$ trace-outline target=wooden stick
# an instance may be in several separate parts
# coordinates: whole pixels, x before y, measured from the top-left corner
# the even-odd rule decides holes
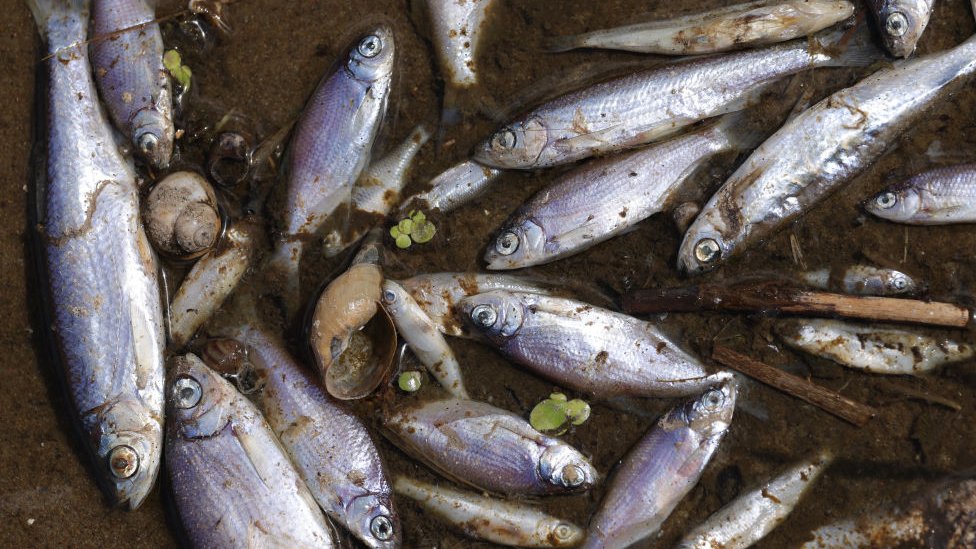
[[[973,313],[968,308],[948,303],[882,297],[856,296],[800,289],[777,282],[752,282],[728,286],[704,285],[682,288],[651,290],[639,290],[625,294],[622,300],[622,309],[628,313],[691,312],[705,310],[754,312],[834,317],[920,324],[961,328],[969,326]]]
[[[849,399],[833,391],[824,388],[799,377],[758,361],[720,345],[715,345],[712,358],[721,364],[747,375],[790,395],[805,401],[859,427],[863,426],[878,413],[876,409]]]

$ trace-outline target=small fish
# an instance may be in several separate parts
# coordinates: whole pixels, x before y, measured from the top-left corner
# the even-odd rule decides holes
[[[765,239],[806,212],[875,162],[897,138],[911,127],[937,102],[965,84],[976,72],[976,36],[955,48],[922,58],[914,59],[876,73],[853,86],[837,92],[789,121],[754,152],[711,198],[685,235],[678,256],[678,268],[686,273],[697,274],[711,270],[752,245]]]
[[[883,41],[889,52],[896,57],[909,57],[914,51],[918,42],[927,26],[934,8],[934,0],[869,0],[867,4],[879,26]]]
[[[735,407],[736,391],[734,383],[730,381],[672,409],[659,419],[657,423],[623,460],[612,478],[599,509],[591,520],[584,549],[624,549],[654,534],[688,492],[693,489],[729,427]]]
[[[182,348],[192,339],[197,330],[207,322],[235,290],[251,266],[257,245],[256,240],[261,227],[249,221],[243,220],[230,225],[219,247],[197,261],[181,283],[170,304],[169,311],[169,334],[171,343],[177,348]]]
[[[795,464],[768,482],[744,493],[712,515],[707,520],[683,537],[674,549],[744,549],[758,542],[785,520],[832,461],[832,457],[825,453]]]
[[[249,369],[256,378],[253,398],[315,499],[326,513],[371,549],[393,549],[401,546],[401,525],[394,506],[392,491],[376,446],[366,428],[358,418],[331,399],[309,369],[290,356],[281,341],[258,324],[247,324],[224,332],[232,339],[211,341],[206,347],[205,358],[208,362],[226,362],[227,357],[236,358],[232,353],[243,354],[242,369]]]
[[[756,138],[742,133],[749,126],[737,115],[730,115],[722,123],[632,152],[595,160],[561,176],[522,205],[503,225],[484,257],[488,269],[495,270],[522,268],[546,263],[578,253],[627,231],[641,221],[665,209],[681,187],[709,159],[723,152],[746,149],[755,144]]]
[[[558,286],[528,277],[498,274],[474,273],[446,273],[421,274],[399,282],[410,294],[442,333],[455,337],[478,337],[468,329],[456,306],[462,298],[494,290],[504,290],[533,293],[552,294],[558,291]]]
[[[800,273],[800,277],[804,283],[816,288],[859,295],[890,296],[911,294],[920,290],[921,286],[910,276],[897,270],[866,265],[852,265],[845,267],[826,268]]]
[[[534,507],[514,500],[503,500],[435,485],[401,476],[394,481],[394,489],[397,494],[418,501],[424,511],[453,526],[472,538],[506,546],[541,548],[574,547],[583,540],[585,532],[576,525],[540,511]]]
[[[551,51],[567,51],[578,48],[599,48],[665,55],[693,55],[714,53],[786,41],[812,34],[849,18],[854,12],[854,4],[845,0],[791,0],[781,3],[771,3],[767,0],[760,0],[671,19],[634,24],[612,29],[595,31],[573,36],[553,37],[548,44]]]
[[[164,48],[160,28],[155,19],[155,0],[93,0],[92,38],[90,48],[95,78],[103,100],[117,128],[135,145],[137,149],[154,168],[163,169],[168,168],[173,152],[175,132],[174,128],[171,85],[163,61]]]
[[[256,407],[227,381],[211,370],[194,354],[175,358],[168,372],[166,458],[175,503],[185,531],[192,545],[198,547],[282,547],[321,548],[338,547],[330,525],[294,468],[282,446]]]
[[[64,378],[70,401],[70,417],[77,426],[99,482],[112,502],[131,510],[139,507],[154,485],[163,451],[164,353],[165,338],[156,259],[142,226],[135,174],[130,161],[122,157],[109,122],[100,106],[85,44],[90,2],[83,0],[31,0],[29,4],[49,55],[40,62],[47,77],[47,89],[41,99],[46,110],[43,138],[45,153],[36,160],[45,166],[35,185],[38,199],[38,254],[42,259],[42,285],[50,312],[51,346]]]
[[[385,156],[371,164],[363,173],[352,189],[351,203],[354,214],[365,215],[369,221],[365,223],[357,223],[345,230],[337,228],[328,232],[324,238],[324,251],[327,258],[335,257],[361,238],[372,226],[381,222],[400,200],[400,194],[408,180],[406,176],[417,153],[427,142],[431,136],[428,130],[422,125],[416,127],[402,144],[388,152]]]
[[[916,225],[936,225],[956,223],[976,223],[976,164],[963,165],[930,170],[888,187],[865,204],[865,209],[875,216],[894,222]]]
[[[829,319],[787,319],[776,324],[776,332],[788,345],[805,352],[834,361],[839,364],[877,374],[914,375],[926,372],[947,364],[963,361],[973,357],[976,351],[972,345],[944,337],[937,337],[921,332],[880,324],[864,325]]]
[[[430,181],[431,188],[427,191],[411,197],[405,201],[401,211],[415,205],[438,210],[442,213],[447,213],[467,203],[484,193],[492,182],[496,180],[502,172],[494,168],[487,167],[471,160],[466,160],[449,168]]]
[[[694,394],[728,379],[730,374],[722,372],[709,375],[701,362],[684,352],[652,324],[575,300],[534,294],[497,290],[463,298],[458,305],[472,329],[482,334],[506,356],[536,373],[560,384],[605,399],[621,396],[672,397]]]
[[[284,276],[281,290],[289,315],[297,311],[299,304],[299,267],[305,244],[315,238],[322,226],[339,205],[347,201],[354,185],[368,163],[372,146],[387,109],[395,56],[394,34],[390,28],[382,25],[371,30],[351,47],[344,61],[320,83],[293,130],[286,162],[287,178],[283,207],[281,232],[273,256],[268,260],[272,271]]]
[[[462,379],[460,367],[451,349],[440,332],[424,311],[404,288],[392,280],[384,280],[382,290],[382,304],[393,320],[400,335],[427,369],[452,396],[464,399],[469,398]]]
[[[833,32],[808,40],[801,40],[760,49],[690,60],[634,73],[565,94],[528,111],[495,133],[477,147],[473,160],[498,169],[537,169],[570,163],[589,157],[634,147],[668,137],[701,120],[747,108],[769,84],[789,75],[818,67],[858,65],[870,62],[874,57],[874,48],[856,42],[839,53],[837,43],[845,38],[841,32]]]
[[[588,490],[598,479],[597,472],[580,452],[559,440],[538,432],[519,416],[488,404],[469,400],[452,398],[420,404],[393,412],[384,422],[386,433],[398,447],[450,479],[486,491],[509,495],[533,495],[562,494]]]
[[[976,480],[969,478],[941,482],[916,495],[903,505],[869,511],[854,518],[842,520],[819,528],[811,533],[811,539],[802,545],[802,549],[888,549],[894,547],[935,547],[949,549],[970,549],[976,539]]]

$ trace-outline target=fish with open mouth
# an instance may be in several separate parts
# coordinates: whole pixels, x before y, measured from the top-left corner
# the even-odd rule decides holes
[[[895,222],[916,225],[936,225],[956,223],[976,223],[976,163],[929,170],[890,186],[865,203],[865,209],[870,213],[880,218]]]

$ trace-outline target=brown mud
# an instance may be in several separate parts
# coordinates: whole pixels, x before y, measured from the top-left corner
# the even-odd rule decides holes
[[[976,368],[969,362],[925,378],[882,379],[788,351],[771,333],[772,319],[715,313],[681,313],[660,318],[660,325],[687,349],[705,358],[717,342],[880,409],[880,415],[860,429],[762,385],[746,381],[732,427],[699,483],[667,521],[660,537],[643,543],[649,547],[667,547],[744,488],[762,482],[789,463],[828,447],[838,458],[788,520],[756,546],[773,548],[797,546],[817,526],[899,499],[935,480],[976,467]],[[20,1],[8,1],[0,28],[0,60],[6,68],[2,90],[0,211],[10,227],[0,235],[4,290],[0,305],[0,403],[0,543],[4,546],[163,547],[177,545],[176,526],[166,515],[164,490],[158,486],[138,512],[108,508],[87,466],[59,387],[56,366],[48,361],[32,309],[39,302],[39,288],[31,264],[25,201],[29,184],[37,37],[27,9]],[[292,121],[324,73],[355,35],[375,20],[392,24],[398,40],[397,76],[390,111],[376,154],[401,142],[418,123],[436,123],[443,91],[421,18],[402,0],[336,1],[239,0],[229,6],[227,21],[233,30],[205,56],[187,55],[195,86],[187,104],[193,116],[212,122],[234,109],[251,132],[265,137]],[[796,270],[865,261],[901,269],[925,283],[932,299],[973,304],[976,285],[976,230],[971,226],[903,227],[866,216],[858,205],[892,179],[943,163],[976,160],[976,85],[969,83],[963,91],[940,102],[874,166],[783,232],[701,281],[736,281],[759,274],[783,277]],[[545,38],[631,22],[638,16],[675,16],[675,3],[628,0],[585,1],[498,0],[479,59],[483,86],[465,98],[465,105],[493,105],[503,110],[531,95],[523,90],[589,79],[590,66],[613,72],[649,62],[639,55],[588,51],[554,54],[541,53]],[[400,251],[388,245],[387,273],[397,279],[421,272],[476,270],[494,230],[519,204],[550,182],[559,170],[537,173],[505,173],[486,196],[446,216],[431,216],[439,231],[432,242]],[[642,222],[638,229],[573,257],[527,271],[551,280],[570,280],[618,293],[640,288],[688,286],[673,266],[681,235],[667,214]],[[471,396],[524,415],[557,387],[519,369],[477,342],[452,339]],[[672,402],[647,399],[622,410],[594,402],[592,418],[563,437],[590,456],[597,469],[606,475]],[[429,145],[419,153],[408,194],[420,189],[433,176],[461,159],[500,122],[469,110],[462,124],[447,131],[439,155]],[[976,31],[968,1],[940,1],[919,47],[920,55],[954,46]],[[423,515],[410,501],[399,503],[406,547],[482,547]],[[584,526],[603,495],[602,484],[590,493],[540,500],[546,510]],[[815,100],[855,81],[866,72],[829,68],[797,77]],[[403,455],[374,431],[390,471],[437,481],[435,473]],[[341,264],[312,253],[303,275],[311,291]],[[936,394],[962,405],[960,411],[913,399],[891,386]],[[688,0],[680,6],[682,14],[730,3],[716,0]],[[730,164],[699,176],[700,184],[715,189]],[[375,428],[379,408],[376,401],[356,406]],[[204,154],[189,144],[185,162],[199,164]],[[164,0],[158,13],[177,12],[181,2]],[[798,242],[804,265],[796,265],[789,236]],[[938,149],[947,154],[931,160],[925,151]]]

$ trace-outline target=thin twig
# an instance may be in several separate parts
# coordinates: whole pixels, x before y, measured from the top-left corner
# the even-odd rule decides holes
[[[877,414],[877,410],[869,406],[851,400],[837,393],[810,382],[800,377],[793,375],[722,346],[715,346],[712,358],[719,363],[756,379],[790,395],[805,401],[820,408],[825,411],[859,427],[863,426]]]

